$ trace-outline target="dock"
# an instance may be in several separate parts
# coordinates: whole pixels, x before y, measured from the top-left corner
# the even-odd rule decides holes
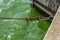
[[[56,14],[48,30],[43,40],[60,40],[60,7],[59,7],[57,12],[56,13]]]

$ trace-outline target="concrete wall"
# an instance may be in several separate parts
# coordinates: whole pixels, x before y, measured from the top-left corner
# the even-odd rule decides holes
[[[38,1],[49,7],[51,9],[55,11],[57,10],[59,5],[60,5],[60,0],[36,0]]]

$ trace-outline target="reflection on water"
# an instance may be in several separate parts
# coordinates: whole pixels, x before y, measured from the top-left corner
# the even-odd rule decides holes
[[[9,19],[6,20],[0,19],[0,40],[42,40],[50,24],[50,21],[42,20],[37,21],[39,20],[32,21],[30,21],[29,20],[28,25],[27,27],[27,22],[24,20],[7,20]],[[33,18],[34,18],[38,16],[44,17],[42,16],[44,15],[39,14],[42,12],[38,12],[37,8],[36,10],[33,6],[31,6],[29,2],[31,1],[28,0],[0,0],[0,17],[13,18],[30,18],[28,17]]]

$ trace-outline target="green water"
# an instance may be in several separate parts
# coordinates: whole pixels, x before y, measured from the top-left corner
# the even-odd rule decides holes
[[[27,22],[24,20],[8,20],[4,19],[6,20],[0,19],[0,40],[43,40],[43,38],[47,31],[51,22],[46,20],[33,21],[29,21],[28,25],[27,27]],[[37,10],[37,9],[30,5],[29,0],[0,0],[0,17],[11,18],[30,18],[28,17],[33,18],[34,18],[38,16],[44,17],[45,16],[40,13],[43,13]]]

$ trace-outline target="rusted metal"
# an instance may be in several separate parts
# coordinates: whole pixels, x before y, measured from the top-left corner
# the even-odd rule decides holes
[[[51,18],[49,17],[41,17],[29,18],[8,18],[0,17],[0,19],[7,20],[26,20],[27,24],[28,27],[28,23],[29,21],[40,20],[49,20]]]

